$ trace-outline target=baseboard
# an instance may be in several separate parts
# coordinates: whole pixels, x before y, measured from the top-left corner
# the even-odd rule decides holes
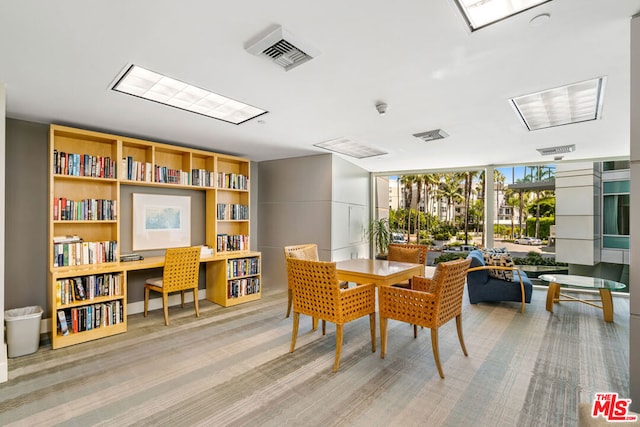
[[[144,300],[127,304],[127,314],[130,315],[143,313],[144,309]],[[149,298],[149,310],[153,310],[162,309],[162,301],[161,297]],[[45,318],[41,320],[41,334],[49,333],[51,330],[51,318]],[[182,304],[180,294],[173,294],[169,296],[168,303],[170,307]],[[206,289],[199,289],[198,294],[198,299],[202,300],[206,298]],[[189,292],[185,294],[185,303],[189,302],[193,302],[193,294]],[[6,365],[6,350],[5,352],[5,367]],[[0,360],[0,369],[2,366]]]

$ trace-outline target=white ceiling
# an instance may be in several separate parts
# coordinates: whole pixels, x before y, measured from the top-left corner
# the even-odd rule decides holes
[[[44,123],[56,123],[237,154],[257,161],[326,153],[312,144],[344,137],[390,152],[386,156],[350,161],[370,171],[428,170],[487,165],[507,165],[546,161],[534,149],[574,143],[577,151],[564,156],[568,160],[629,156],[630,50],[630,17],[640,10],[640,0],[556,0],[471,34],[452,0],[432,0],[392,2],[379,0],[319,1],[192,1],[148,0],[126,1],[28,1],[3,1],[0,7],[0,81],[6,84],[8,117]],[[132,63],[270,111],[266,115],[238,126],[111,91],[114,80]],[[607,81],[601,120],[528,132],[507,101],[510,97],[606,75]],[[248,54],[243,47],[273,25],[280,25],[322,52],[315,59],[287,72],[267,60]],[[442,127],[450,136],[443,140],[424,144],[411,134]],[[540,13],[552,14],[545,26],[530,26],[529,20]],[[375,107],[377,100],[388,103],[387,115],[379,115]]]

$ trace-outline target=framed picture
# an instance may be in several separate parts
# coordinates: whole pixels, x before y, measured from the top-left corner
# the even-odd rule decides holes
[[[133,193],[133,231],[132,246],[134,251],[141,250],[160,249],[176,247],[190,246],[191,242],[190,236],[191,198],[187,196],[177,196]]]

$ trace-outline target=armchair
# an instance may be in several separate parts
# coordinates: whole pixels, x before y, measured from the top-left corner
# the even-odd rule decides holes
[[[438,328],[455,317],[459,341],[464,354],[468,355],[463,338],[461,317],[465,278],[471,259],[459,259],[452,261],[439,263],[432,279],[417,276],[412,279],[412,289],[405,289],[394,287],[379,287],[379,301],[381,340],[381,358],[385,357],[387,345],[387,327],[388,319],[394,319],[414,325],[414,338],[417,337],[417,326],[430,328],[433,354],[440,377],[445,378],[440,362],[438,344]]]
[[[533,286],[530,280],[525,273],[519,270],[517,266],[504,266],[486,265],[483,254],[480,250],[475,250],[470,252],[467,258],[471,261],[467,277],[467,285],[470,303],[508,301],[521,302],[521,312],[525,313],[525,303],[530,303],[531,299]],[[503,271],[511,271],[513,275],[513,279],[491,277],[488,270]]]
[[[335,262],[326,262],[298,259],[290,257],[286,259],[288,276],[293,288],[293,328],[290,352],[294,351],[298,331],[299,315],[304,314],[336,324],[336,351],[333,372],[338,371],[343,340],[343,324],[369,314],[372,345],[372,352],[375,352],[375,287],[372,283],[346,289],[341,289],[337,275]]]

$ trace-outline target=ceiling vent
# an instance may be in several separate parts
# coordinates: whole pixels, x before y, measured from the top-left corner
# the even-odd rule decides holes
[[[265,36],[261,36],[258,40],[250,42],[245,48],[249,53],[258,56],[262,56],[270,60],[285,70],[288,71],[312,59],[320,54],[318,50],[309,44],[298,39],[288,31],[279,26],[269,31]]]
[[[413,136],[422,140],[426,142],[445,138],[449,136],[447,133],[440,129],[436,129],[434,130],[428,131],[415,134],[413,134]]]
[[[556,155],[568,153],[575,151],[575,144],[569,144],[571,145],[566,145],[553,147],[541,148],[535,149],[542,155]]]

